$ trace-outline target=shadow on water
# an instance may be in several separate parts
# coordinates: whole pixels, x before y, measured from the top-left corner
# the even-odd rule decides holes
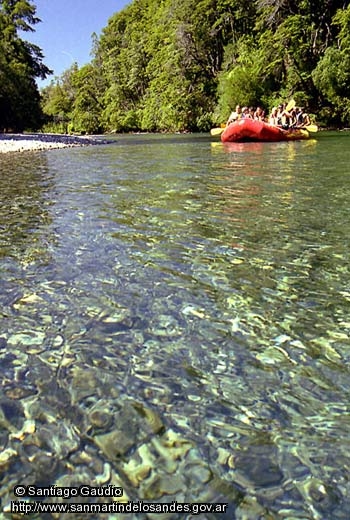
[[[161,144],[169,145],[174,144],[187,144],[191,143],[207,142],[212,140],[210,134],[202,133],[197,133],[193,134],[189,133],[171,134],[141,134],[113,134],[105,136],[113,143],[115,140],[115,144],[121,144],[131,146],[157,146]]]

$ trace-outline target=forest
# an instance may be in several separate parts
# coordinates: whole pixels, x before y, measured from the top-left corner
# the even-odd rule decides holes
[[[322,125],[330,127],[350,127],[350,0],[134,0],[108,20],[100,36],[91,35],[91,62],[79,68],[76,63],[39,92],[35,79],[47,77],[51,72],[44,64],[44,51],[22,38],[21,33],[35,30],[37,22],[35,2],[27,0],[0,0],[0,131],[20,131],[27,129],[61,132],[92,133],[141,131],[157,132],[206,131],[227,119],[235,104],[261,106],[269,111],[273,105],[293,97],[298,105],[303,107]]]

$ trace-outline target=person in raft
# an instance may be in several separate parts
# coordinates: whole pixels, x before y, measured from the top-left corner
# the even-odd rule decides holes
[[[241,117],[245,119],[249,119],[250,118],[249,109],[249,108],[245,106],[245,107],[242,108],[242,115]]]
[[[279,126],[283,127],[281,128],[287,130],[292,127],[295,126],[295,115],[294,110],[290,111],[286,111],[286,104],[284,103],[283,105],[279,105],[278,108],[278,115],[277,113],[278,121],[278,126]]]
[[[295,112],[296,123],[296,127],[298,128],[312,124],[311,123],[310,118],[308,114],[304,112],[302,107],[296,107]]]
[[[296,117],[293,110],[289,112],[284,108],[287,106],[281,104],[277,107],[273,107],[268,121],[270,125],[281,127],[281,128],[286,130],[290,128],[295,126]]]
[[[236,110],[232,112],[229,117],[226,124],[227,126],[231,123],[235,121],[236,121],[242,117],[242,111],[240,105],[237,105],[235,109]]]
[[[254,119],[255,113],[255,108],[252,106],[250,106],[249,109],[249,117],[250,119]]]
[[[254,120],[263,121],[264,123],[265,119],[265,111],[259,106],[258,106],[255,111],[254,116]]]
[[[275,126],[279,126],[279,123],[281,123],[281,121],[279,117],[278,116],[278,109],[277,107],[273,107],[269,118],[269,124]]]

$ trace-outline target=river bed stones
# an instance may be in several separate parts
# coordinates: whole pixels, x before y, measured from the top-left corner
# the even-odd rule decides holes
[[[0,153],[27,152],[39,151],[70,147],[85,146],[95,144],[103,144],[107,142],[106,140],[96,139],[88,137],[84,137],[61,134],[0,134]]]

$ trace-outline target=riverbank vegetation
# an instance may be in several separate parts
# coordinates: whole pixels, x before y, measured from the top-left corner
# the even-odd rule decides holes
[[[36,8],[32,3],[26,0],[0,0],[0,131],[21,131],[26,128],[38,129],[42,123],[42,113],[40,103],[41,99],[36,83],[36,78],[45,78],[51,71],[43,64],[43,53],[39,47],[21,38],[19,34],[34,31],[34,27],[40,20],[35,16]]]
[[[110,18],[100,37],[93,36],[91,62],[80,68],[75,64],[42,91],[41,108],[45,116],[44,130],[91,133],[131,131],[204,131],[225,120],[235,104],[261,106],[269,109],[275,104],[293,97],[297,103],[316,116],[319,124],[348,126],[350,119],[350,1],[330,0],[209,0],[133,0],[127,7]],[[40,50],[23,41],[22,49],[33,58],[36,67],[27,69],[26,81],[32,86],[33,75],[39,76],[47,73],[42,64]],[[5,4],[29,4],[24,0],[0,0],[2,23]],[[0,72],[3,76],[4,57],[0,56]],[[28,22],[28,10],[22,17]],[[28,114],[25,106],[23,114]]]

